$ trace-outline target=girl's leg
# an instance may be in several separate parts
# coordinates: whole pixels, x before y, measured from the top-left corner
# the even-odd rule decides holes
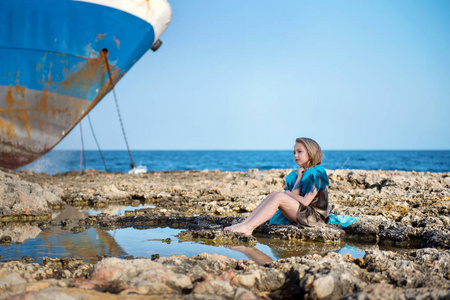
[[[254,229],[261,224],[268,220],[273,216],[277,209],[280,209],[285,216],[290,220],[296,224],[297,213],[299,205],[298,201],[283,193],[276,193],[272,196],[267,198],[250,214],[248,218],[241,223],[224,229],[242,233],[247,235],[251,235]]]
[[[263,205],[266,201],[270,201],[275,195],[279,193],[280,192],[272,192],[259,204],[245,220],[238,224],[237,224],[224,228],[226,231],[245,223],[250,219],[256,214],[259,213],[259,212],[263,206]]]

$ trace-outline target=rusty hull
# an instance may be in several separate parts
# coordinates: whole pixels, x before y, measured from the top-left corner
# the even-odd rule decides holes
[[[51,74],[46,74],[45,78],[49,78],[47,83],[50,88],[59,92],[49,92],[47,88],[41,91],[29,89],[21,85],[19,79],[17,85],[8,87],[0,86],[0,166],[13,169],[23,166],[37,159],[49,151],[73,129],[76,125],[107,93],[110,89],[109,78],[105,61],[103,55],[99,54],[97,58],[86,59],[81,66],[77,66],[75,72],[68,72],[69,76],[61,81],[57,82],[51,78]],[[76,88],[77,92],[83,94],[83,89],[92,89],[94,85],[98,93],[93,101],[88,101],[83,99],[65,95],[61,92]],[[113,72],[114,82],[120,78],[115,78],[119,73],[117,67]],[[15,75],[20,79],[20,74]]]

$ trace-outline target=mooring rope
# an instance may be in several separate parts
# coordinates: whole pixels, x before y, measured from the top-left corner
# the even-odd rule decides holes
[[[106,173],[107,171],[107,169],[104,157],[103,156],[102,152],[100,148],[100,146],[98,142],[94,131],[90,117],[89,113],[88,115],[88,118],[92,134],[93,134],[94,139],[96,143],[101,157],[105,168]]]
[[[113,81],[109,63],[107,57],[108,53],[108,49],[103,49],[102,52],[104,56],[109,76],[111,88],[113,92],[114,97],[119,118],[124,138],[131,161],[130,169],[136,168],[132,158],[131,151],[130,151],[123,124],[121,116],[117,98],[114,87],[114,83]]]

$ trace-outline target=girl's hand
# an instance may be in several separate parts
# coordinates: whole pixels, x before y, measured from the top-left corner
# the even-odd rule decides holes
[[[297,175],[300,176],[302,176],[305,171],[306,171],[304,167],[303,166],[299,166],[297,171]]]

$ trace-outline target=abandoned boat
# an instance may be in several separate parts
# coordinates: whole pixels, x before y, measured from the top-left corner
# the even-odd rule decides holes
[[[167,0],[0,0],[0,166],[13,169],[23,166],[37,159],[49,151],[71,131],[77,124],[112,88],[143,55],[149,49],[156,50],[160,44],[159,38],[171,21],[171,9]]]

